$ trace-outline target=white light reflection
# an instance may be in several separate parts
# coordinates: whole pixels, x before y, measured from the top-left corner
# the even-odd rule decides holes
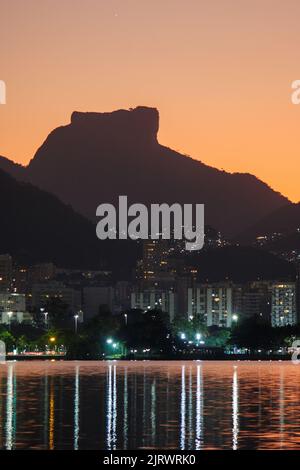
[[[203,392],[202,371],[202,367],[199,365],[197,365],[197,377],[196,400],[196,430],[195,449],[200,451],[201,447],[202,432],[203,422]]]
[[[80,367],[76,365],[75,374],[75,383],[74,404],[74,450],[78,450],[79,440],[79,433],[80,429],[79,418],[79,408],[80,400],[79,379],[79,375]]]
[[[108,373],[107,396],[107,436],[106,441],[108,450],[116,450],[117,437],[116,433],[117,423],[117,400],[116,377],[116,366],[108,365]]]
[[[181,383],[181,406],[180,437],[180,449],[183,450],[185,449],[186,426],[186,422],[185,418],[186,412],[186,394],[185,373],[185,365],[182,366]]]
[[[151,430],[152,444],[153,448],[155,446],[156,436],[156,382],[154,378],[152,385],[151,383]]]
[[[127,367],[125,367],[124,376],[124,449],[127,449],[128,443],[128,376]]]
[[[113,387],[112,408],[112,436],[113,450],[117,449],[116,448],[117,440],[117,395],[116,374],[116,365],[114,365],[113,368]]]
[[[112,423],[112,367],[110,364],[108,367],[107,393],[107,437],[106,442],[107,440],[107,446],[108,450],[111,450],[111,443],[112,437],[111,439]]]
[[[146,371],[144,367],[143,374],[143,395],[142,393],[143,399],[143,404],[142,419],[142,423],[143,429],[145,429],[146,417],[146,378]],[[146,446],[145,445],[145,435],[143,431],[142,436],[142,447]]]
[[[188,429],[191,431],[193,428],[193,388],[192,390],[193,381],[192,366],[190,366],[189,369],[189,387],[188,414]],[[194,433],[190,432],[188,434],[188,448],[193,448],[192,442],[191,441],[193,434]]]
[[[233,421],[232,436],[232,449],[237,451],[238,445],[239,423],[239,418],[238,385],[238,379],[237,366],[234,366],[233,373],[232,394],[232,417]]]
[[[7,390],[6,413],[6,450],[12,450],[13,446],[13,432],[14,402],[14,364],[8,364],[7,373]]]

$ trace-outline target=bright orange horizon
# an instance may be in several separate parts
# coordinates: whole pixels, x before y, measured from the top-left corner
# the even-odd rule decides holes
[[[160,110],[159,142],[213,166],[232,172],[251,172],[297,203],[300,199],[300,142],[299,138],[300,106],[291,104],[291,83],[300,77],[300,31],[299,27],[300,5],[299,0],[255,0],[244,2],[237,0],[153,0],[25,0],[1,0],[0,48],[1,52],[0,79],[7,83],[7,104],[0,107],[0,154],[22,164],[27,164],[52,129],[69,122],[72,111],[107,111],[144,105],[156,107]]]

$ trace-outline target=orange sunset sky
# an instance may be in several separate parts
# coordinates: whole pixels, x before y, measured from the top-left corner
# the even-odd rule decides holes
[[[0,79],[7,83],[7,105],[0,105],[0,154],[23,164],[27,163],[52,129],[69,122],[72,111],[107,111],[144,105],[157,107],[160,112],[159,142],[212,165],[230,171],[252,172],[294,201],[300,201],[300,107],[291,103],[291,83],[300,77],[300,0],[32,0],[0,0]]]

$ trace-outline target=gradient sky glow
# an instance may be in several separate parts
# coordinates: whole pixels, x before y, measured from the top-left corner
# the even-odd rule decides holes
[[[27,163],[52,129],[69,122],[72,111],[107,111],[144,105],[157,107],[160,112],[160,142],[213,166],[230,171],[252,172],[294,201],[300,201],[300,105],[296,106],[291,103],[291,83],[300,77],[300,0],[44,0],[0,0],[0,79],[7,83],[7,104],[0,107],[0,154],[21,163]]]

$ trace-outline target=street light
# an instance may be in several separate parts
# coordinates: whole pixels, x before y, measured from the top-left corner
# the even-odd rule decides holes
[[[48,312],[44,310],[46,309],[42,307],[40,309],[41,314],[45,315],[44,316],[44,318],[46,329],[48,325],[47,316],[48,318]]]
[[[55,347],[56,337],[53,336],[49,338],[49,342],[53,345],[54,349],[55,352],[56,348]],[[51,349],[50,350],[51,352]]]
[[[125,322],[126,327],[127,326],[128,318],[128,317],[127,313],[124,314]]]
[[[116,353],[118,348],[119,348],[119,343],[115,342],[116,341],[112,338],[107,338],[106,341],[107,344],[111,346],[110,347],[114,350],[114,353]]]
[[[197,338],[195,339],[199,341],[201,338],[201,334],[200,333],[196,333],[195,337]]]
[[[232,320],[236,322],[238,321],[238,315],[237,314],[233,314],[232,316]]]
[[[186,339],[186,337],[185,333],[180,333],[180,337],[182,340]]]
[[[8,311],[7,313],[9,320],[9,329],[11,329],[11,320],[13,313],[12,311]]]
[[[77,314],[74,315],[75,327],[75,334],[77,334],[78,325],[78,321],[79,315]]]

